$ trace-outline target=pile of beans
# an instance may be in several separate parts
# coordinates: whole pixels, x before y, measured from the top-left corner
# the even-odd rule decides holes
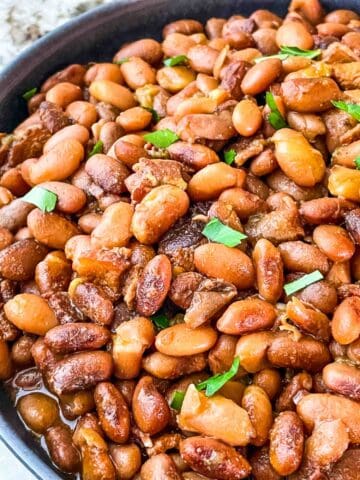
[[[162,43],[147,37],[122,46],[111,63],[72,64],[48,78],[37,91],[25,94],[30,115],[10,134],[0,136],[0,379],[5,381],[24,425],[40,439],[56,468],[85,480],[237,480],[247,478],[258,480],[359,480],[360,454],[360,16],[351,10],[337,10],[326,14],[317,0],[293,0],[284,20],[267,10],[256,10],[250,17],[210,18],[205,24],[186,18],[164,26]],[[238,240],[233,243],[205,233],[215,226]],[[53,207],[33,199],[39,194],[56,198]]]

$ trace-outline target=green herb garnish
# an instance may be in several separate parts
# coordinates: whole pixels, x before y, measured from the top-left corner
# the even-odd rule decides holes
[[[224,224],[216,218],[214,218],[209,222],[208,222],[202,232],[202,234],[210,240],[219,243],[221,243],[229,247],[234,247],[240,244],[242,240],[247,238],[247,236],[240,232],[231,228]]]
[[[185,394],[185,392],[177,391],[175,391],[170,404],[171,408],[172,408],[179,411],[181,408],[184,400]]]
[[[186,64],[188,61],[188,57],[185,55],[179,55],[177,56],[171,57],[164,60],[163,62],[165,66],[171,67],[182,64]]]
[[[36,186],[29,191],[25,196],[20,199],[25,202],[30,203],[36,206],[44,212],[52,212],[55,208],[58,198],[56,194],[48,190],[38,186]]]
[[[231,165],[234,161],[236,157],[237,153],[234,149],[230,149],[230,150],[224,152],[224,160],[226,164]]]
[[[308,58],[312,59],[318,57],[321,53],[321,49],[312,50],[302,49],[298,47],[292,46],[281,46],[280,49],[281,54],[287,54],[293,56],[299,56]]]
[[[354,162],[355,164],[355,168],[358,170],[360,170],[360,156],[359,156],[355,158]]]
[[[324,278],[322,274],[319,270],[317,270],[300,278],[290,283],[284,285],[284,288],[286,295],[290,295]]]
[[[255,63],[259,63],[263,61],[268,59],[277,58],[281,60],[281,61],[285,60],[290,56],[298,56],[305,57],[311,59],[315,58],[321,54],[321,49],[311,50],[302,49],[297,47],[287,46],[280,46],[280,53],[273,55],[269,56],[265,56],[259,57],[255,59]]]
[[[159,122],[160,118],[160,117],[157,111],[154,109],[150,107],[141,107],[148,111],[152,114],[153,120],[155,123]]]
[[[90,152],[88,156],[89,157],[94,156],[92,155],[98,154],[103,152],[103,142],[100,140],[96,142],[93,148]]]
[[[25,92],[22,96],[23,99],[27,101],[28,101],[37,93],[38,89],[35,87]]]
[[[125,58],[122,58],[119,60],[112,62],[116,64],[121,65],[124,63],[129,62],[129,58],[127,57],[123,57]]]
[[[342,101],[332,101],[331,103],[337,108],[346,112],[354,118],[359,122],[360,122],[360,105],[355,104]]]
[[[164,329],[170,326],[169,320],[165,314],[159,313],[150,317],[152,321],[156,326],[159,329]]]
[[[268,118],[270,124],[277,130],[282,128],[286,128],[288,126],[284,118],[280,112],[275,101],[273,94],[270,92],[266,92],[266,103],[269,107],[271,111]]]
[[[215,394],[219,390],[230,380],[237,374],[240,363],[239,357],[235,357],[231,367],[228,371],[222,374],[217,374],[204,381],[195,386],[198,390],[202,390],[206,389],[204,394],[209,397]]]
[[[159,148],[166,148],[168,147],[179,139],[178,135],[169,129],[165,129],[163,130],[158,130],[144,135],[143,138],[148,142]]]

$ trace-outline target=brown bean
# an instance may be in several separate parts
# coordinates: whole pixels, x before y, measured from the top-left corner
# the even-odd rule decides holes
[[[169,146],[167,149],[171,159],[179,161],[192,168],[196,170],[200,170],[210,164],[219,162],[219,158],[215,151],[204,145],[196,144],[190,144],[183,142],[178,141]]]
[[[233,302],[226,310],[217,322],[217,328],[220,332],[232,335],[241,335],[259,330],[270,329],[274,324],[276,317],[276,309],[270,304],[260,299],[253,298]]]
[[[219,197],[219,201],[223,202],[233,207],[240,220],[246,220],[252,215],[262,212],[266,211],[267,207],[265,201],[261,199],[258,195],[254,194],[243,189],[243,188],[236,187],[234,188],[229,188],[225,190],[221,193]]]
[[[286,23],[279,27],[276,34],[276,41],[279,48],[284,45],[289,45],[297,47],[303,49],[312,49],[314,42],[312,36],[302,22],[295,21],[290,22]]]
[[[43,260],[47,252],[46,247],[38,243],[32,239],[25,239],[13,243],[0,251],[0,272],[3,277],[12,280],[19,281],[30,280],[34,276],[36,265]]]
[[[329,263],[327,257],[315,246],[299,241],[293,241],[291,242],[285,242],[278,246],[279,248],[285,268],[291,271],[297,272],[301,271],[309,274],[315,270],[319,270],[325,275],[329,269]]]
[[[236,134],[235,130],[232,123],[232,116],[230,110],[223,110],[216,114],[205,114],[201,113],[185,115],[177,124],[176,130],[182,141],[193,143],[200,139],[215,140],[228,140]]]
[[[136,309],[141,315],[150,316],[154,314],[161,306],[165,299],[170,288],[171,278],[172,274],[171,269],[171,264],[166,255],[157,255],[148,263],[143,271],[138,283],[136,293]]]
[[[86,196],[84,192],[79,188],[70,184],[63,182],[54,182],[45,182],[40,184],[41,188],[48,190],[56,194],[57,198],[56,209],[63,213],[68,214],[72,214],[82,209],[86,202]]]
[[[257,332],[242,336],[238,341],[236,347],[236,356],[240,358],[240,363],[246,371],[254,373],[270,366],[269,362],[268,362],[266,353],[273,340],[274,336],[273,332],[266,331],[264,332]]]
[[[23,293],[15,296],[4,305],[4,310],[7,318],[16,326],[27,333],[30,333],[44,336],[47,331],[56,326],[58,322],[53,311],[49,306],[46,300],[37,295],[28,293]]]
[[[298,341],[294,340],[292,335],[287,333],[277,333],[267,351],[268,360],[275,366],[289,368],[306,368],[309,372],[314,372],[318,371],[326,365],[330,360],[330,354],[327,347],[322,343],[310,337],[301,337]]]
[[[129,173],[127,167],[120,162],[109,156],[102,154],[95,154],[88,159],[85,165],[85,169],[95,183],[99,185],[104,191],[115,194],[120,194],[126,191],[126,188],[124,182]]]
[[[195,329],[192,329],[184,323],[180,323],[166,328],[160,331],[156,336],[155,345],[158,351],[167,355],[171,355],[176,357],[181,356],[190,356],[205,352],[211,349],[217,340],[217,335],[215,330],[208,326],[202,326]]]
[[[136,377],[140,374],[142,357],[145,350],[153,344],[155,337],[155,333],[153,324],[149,319],[141,317],[136,317],[120,324],[117,328],[113,340],[112,354],[115,366],[115,377],[122,379],[131,379]]]
[[[8,345],[1,337],[0,339],[0,379],[3,380],[7,380],[12,374],[12,366],[9,348],[8,349]]]
[[[274,303],[281,297],[284,277],[283,270],[283,264],[279,250],[269,241],[265,239],[259,239],[256,244],[253,251],[253,261],[255,266],[258,289],[261,296],[267,301],[271,303]]]
[[[171,185],[161,185],[151,190],[136,207],[133,217],[131,229],[134,235],[140,243],[149,244],[156,243],[165,232],[181,217],[185,214],[189,206],[189,199],[186,193],[178,187]]]
[[[331,327],[332,329],[332,334],[334,338],[338,343],[346,345],[356,340],[360,335],[360,298],[353,296],[354,297],[345,298],[336,309],[334,314]]]
[[[211,75],[213,71],[214,65],[219,53],[217,50],[207,45],[195,45],[188,50],[187,55],[191,67],[194,71]]]
[[[254,135],[258,131],[261,126],[262,122],[262,115],[260,110],[256,103],[250,100],[245,99],[240,101],[236,106],[233,112],[232,118],[233,124],[235,128],[239,134],[246,137]]]
[[[308,113],[315,112],[321,112],[331,108],[331,101],[339,99],[341,94],[340,90],[335,81],[329,78],[322,77],[320,78],[296,78],[287,80],[281,84],[281,94],[286,106],[290,110],[294,110],[298,112]]]
[[[252,469],[252,474],[255,480],[279,480],[282,478],[275,471],[272,467],[270,463],[269,454],[269,447],[262,447],[261,449],[257,449],[250,458],[250,462]]]
[[[174,21],[168,24],[163,28],[162,33],[164,38],[170,34],[175,32],[180,33],[187,35],[190,35],[194,33],[198,33],[203,31],[203,25],[198,21],[191,19],[182,19],[180,20]]]
[[[264,369],[259,371],[254,375],[253,380],[254,385],[261,387],[266,393],[271,400],[278,394],[281,388],[281,378],[278,370],[269,368]]]
[[[124,445],[110,445],[110,454],[116,470],[118,477],[124,480],[131,480],[134,476],[141,466],[141,452],[139,448],[135,443]]]
[[[273,423],[272,406],[269,398],[264,390],[258,386],[254,385],[249,385],[245,390],[242,399],[241,405],[248,413],[252,424],[257,435],[251,441],[252,444],[256,446],[262,446],[267,442],[270,430]]]
[[[184,461],[195,471],[203,475],[222,480],[239,480],[248,476],[250,472],[251,468],[246,459],[233,448],[217,440],[206,437],[198,437],[194,436],[182,441],[180,445],[180,453]]]
[[[60,215],[53,213],[46,213],[36,208],[27,216],[28,227],[32,235],[41,243],[46,245],[51,248],[58,249],[63,249],[67,241],[72,237],[78,234],[79,232],[76,226],[70,221]]]
[[[43,434],[49,428],[55,424],[59,419],[59,411],[57,403],[54,399],[47,395],[38,392],[36,393],[31,393],[24,396],[19,399],[16,406],[19,413],[25,424],[33,431],[39,434]]]
[[[80,416],[84,415],[93,410],[95,406],[92,390],[84,390],[70,394],[64,394],[60,396],[60,406],[64,417],[70,420],[73,420]]]
[[[196,247],[194,254],[194,262],[197,269],[201,273],[208,276],[220,278],[226,281],[234,284],[238,289],[244,289],[253,286],[255,274],[253,265],[249,257],[239,250],[231,248],[221,244],[210,243]],[[218,259],[215,264],[213,260],[214,258]]]
[[[116,475],[115,470],[108,453],[108,448],[106,443],[96,430],[89,428],[82,428],[80,432],[82,439],[81,453],[82,457],[82,480],[116,480]]]
[[[32,184],[36,185],[48,181],[59,180],[63,180],[74,173],[77,169],[84,156],[84,148],[78,140],[71,138],[60,141],[49,151],[40,157],[38,161],[29,166],[29,178]]]
[[[332,195],[342,197],[347,200],[358,202],[360,201],[360,192],[359,187],[360,171],[336,165],[330,170],[330,175],[328,181],[328,187],[329,191]]]
[[[151,435],[158,433],[166,427],[170,419],[170,411],[167,402],[157,389],[152,378],[148,376],[145,376],[140,379],[135,389],[132,401],[132,408],[135,422],[142,431]]]
[[[152,114],[148,111],[141,107],[133,107],[123,112],[117,117],[117,121],[126,132],[138,131],[145,129],[149,125],[152,120]]]
[[[177,419],[179,427],[183,430],[195,432],[221,440],[232,446],[246,446],[255,435],[255,431],[252,425],[247,412],[233,401],[220,395],[215,395],[212,397],[206,397],[205,394],[197,390],[192,383],[187,389],[180,413]]]
[[[341,458],[333,467],[329,475],[329,480],[356,480],[356,478],[360,462],[360,449],[353,448],[355,449],[349,449],[345,452]]]
[[[235,352],[237,340],[236,338],[230,335],[223,334],[219,336],[217,341],[213,348],[209,351],[208,360],[210,369],[213,374],[222,373],[230,369],[232,363],[235,356]],[[239,367],[238,374],[243,370]]]
[[[196,43],[192,37],[181,33],[175,32],[168,35],[164,40],[162,44],[162,49],[166,57],[170,57],[185,54],[185,56],[190,48],[196,45]]]
[[[349,437],[344,423],[340,420],[336,420],[332,421],[324,422],[315,427],[313,432],[306,442],[306,457],[314,464],[323,467],[333,463],[340,459],[343,454],[348,447],[349,441]]]
[[[135,99],[131,91],[125,87],[114,82],[109,80],[96,80],[91,83],[89,88],[89,92],[96,100],[110,104],[116,107],[121,110],[125,110],[129,108],[134,107],[136,103]]]
[[[303,426],[299,417],[293,412],[285,411],[287,412],[281,412],[275,420],[270,433],[270,462],[273,468],[281,475],[289,475],[295,472],[300,466],[302,459],[304,444],[304,439]]]
[[[126,246],[132,235],[130,231],[130,227],[133,214],[133,207],[125,202],[116,202],[105,209],[100,221],[91,234],[91,244],[97,247],[104,247],[109,248]]]
[[[127,85],[133,90],[135,90],[149,84],[156,84],[156,77],[155,72],[148,63],[139,57],[130,57],[127,61],[123,63],[120,67],[121,72]]]
[[[188,191],[191,198],[195,201],[201,201],[215,199],[221,194],[221,192],[231,187],[242,186],[245,176],[241,170],[237,170],[222,162],[209,165],[206,166],[194,175],[191,179],[188,185]]]
[[[323,253],[334,262],[342,262],[350,259],[355,251],[355,245],[351,240],[345,229],[338,226],[330,225],[321,225],[316,227],[313,233],[313,238],[315,243]]]
[[[128,439],[130,431],[130,416],[128,408],[123,396],[117,388],[110,382],[102,382],[97,385],[94,392],[94,399],[101,426],[108,438],[117,443],[125,443]]]
[[[155,40],[151,38],[145,38],[132,42],[122,47],[116,54],[114,58],[114,62],[120,61],[124,58],[132,57],[133,56],[141,58],[152,65],[157,64],[161,59],[163,55],[160,43]]]
[[[322,373],[324,383],[330,390],[353,399],[359,402],[360,396],[360,370],[353,366],[345,364],[336,363],[332,363],[325,366]]]
[[[252,67],[245,75],[242,81],[241,86],[242,90],[245,95],[256,95],[266,90],[276,79],[280,74],[282,70],[282,62],[278,59],[268,59],[257,64]]]
[[[31,337],[26,335],[22,335],[19,339],[18,338],[12,346],[11,353],[11,358],[14,363],[18,366],[23,367],[21,368],[27,367],[33,364],[33,358],[31,352],[31,348],[35,342],[35,339]]]
[[[179,378],[179,377],[203,370],[206,365],[206,358],[203,353],[190,356],[178,357],[167,355],[160,352],[153,352],[142,360],[142,367],[146,372],[155,377],[169,380]]]
[[[77,123],[89,129],[90,129],[92,125],[96,122],[98,115],[95,106],[89,102],[85,101],[76,101],[71,103],[66,107],[66,111],[67,115]]]
[[[319,199],[310,200],[302,203],[300,207],[299,212],[306,222],[312,224],[336,223],[340,221],[345,213],[352,208],[352,204],[341,198],[317,198]]]
[[[326,314],[332,313],[337,305],[337,295],[335,287],[328,282],[324,280],[324,281],[317,282],[304,288],[304,289],[297,293],[296,292],[296,297],[303,302],[310,304],[317,309],[321,311]]]
[[[71,139],[76,140],[84,146],[86,145],[89,139],[89,134],[88,129],[81,125],[76,124],[74,125],[69,125],[59,130],[49,138],[49,139],[45,144],[43,148],[43,153],[46,154],[55,147],[59,143]]]
[[[70,103],[82,98],[82,92],[80,87],[72,83],[66,82],[60,82],[55,85],[49,89],[46,93],[46,101],[56,104],[62,108],[66,108]]]
[[[309,391],[312,389],[313,385],[312,377],[307,372],[302,372],[292,377],[290,381],[286,385],[279,396],[276,401],[276,410],[278,411],[295,410],[295,404],[294,402],[297,397],[299,393],[305,390]]]
[[[181,480],[181,476],[176,466],[171,457],[163,453],[153,456],[144,463],[141,469],[141,480]]]
[[[91,83],[96,80],[109,80],[118,83],[123,84],[123,77],[119,66],[113,63],[95,63],[88,69],[85,75],[85,82],[88,86]]]
[[[67,425],[61,424],[49,428],[49,429],[45,434],[45,441],[51,458],[55,465],[63,471],[69,473],[74,473],[80,471],[80,458],[79,453],[72,442],[72,433],[70,429]]]
[[[330,324],[329,320],[325,314],[309,307],[300,301],[294,296],[291,301],[286,304],[286,315],[294,324],[307,333],[309,333],[319,340],[328,341],[330,337]]]
[[[69,295],[74,304],[87,316],[93,321],[102,325],[109,325],[113,319],[114,313],[113,305],[109,297],[101,287],[89,282],[84,282],[80,279],[74,279],[69,288]]]
[[[359,442],[360,434],[360,411],[357,402],[343,397],[325,393],[311,393],[302,398],[297,405],[297,412],[309,432],[316,426],[326,421],[340,420],[344,423],[348,430],[350,441],[355,444]]]
[[[113,367],[112,357],[109,353],[101,351],[90,351],[88,352],[83,352],[70,355],[59,361],[55,364],[51,371],[51,387],[57,395],[74,392],[94,386],[99,382],[109,379],[112,373]]]
[[[71,323],[57,326],[48,331],[44,338],[46,344],[53,352],[63,354],[76,352],[82,350],[95,350],[100,348],[106,344],[110,339],[110,332],[102,326],[90,323],[82,323]]]
[[[15,168],[11,168],[4,173],[3,174],[0,179],[0,185],[10,191],[13,195],[17,196],[21,196],[25,194],[29,189],[29,187],[22,177],[21,173],[19,168],[13,167]]]

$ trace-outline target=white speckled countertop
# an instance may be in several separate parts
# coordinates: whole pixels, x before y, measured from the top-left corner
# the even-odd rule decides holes
[[[100,4],[109,3],[114,0],[0,0],[0,69],[9,62],[23,49],[31,44],[38,38],[65,22],[69,19],[82,13]],[[0,478],[5,480],[35,480],[34,476],[28,472],[22,464],[12,454],[0,440]]]

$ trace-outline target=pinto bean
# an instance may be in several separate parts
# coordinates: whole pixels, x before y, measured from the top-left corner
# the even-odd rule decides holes
[[[236,480],[245,478],[249,475],[251,468],[245,458],[234,449],[217,440],[206,437],[198,437],[194,436],[182,441],[180,445],[180,454],[185,461],[193,470],[209,477],[224,480]]]
[[[336,363],[332,363],[325,366],[322,373],[324,382],[327,387],[334,392],[346,396],[355,400],[359,401],[360,397],[360,391],[359,387],[360,383],[360,370],[353,366],[345,364]]]
[[[135,443],[124,445],[110,445],[110,454],[116,470],[117,474],[121,479],[126,480],[131,480],[140,468],[141,464],[141,452],[139,448]]]
[[[282,293],[283,279],[284,278],[283,271],[283,264],[279,250],[269,241],[265,239],[260,239],[256,244],[253,251],[253,260],[255,265],[258,289],[260,294],[265,300],[271,303],[275,303],[280,297]]]
[[[39,185],[39,186],[56,194],[57,198],[56,209],[65,214],[72,214],[82,209],[86,202],[86,196],[84,192],[79,188],[70,184],[63,182],[54,182],[45,182]]]
[[[143,271],[138,283],[136,293],[136,309],[141,315],[148,316],[152,315],[160,308],[166,297],[170,288],[171,278],[172,274],[171,269],[171,264],[166,255],[157,255],[147,264]]]
[[[358,443],[360,434],[360,412],[358,407],[358,403],[347,398],[327,393],[311,393],[302,398],[297,405],[297,412],[308,431],[312,431],[314,427],[324,422],[336,420],[341,420],[347,428],[351,443]]]
[[[228,140],[235,135],[235,130],[232,123],[232,116],[230,110],[223,110],[218,114],[208,114],[198,113],[185,115],[179,122],[177,125],[176,130],[182,141],[186,141],[194,144],[197,140],[204,139],[216,141]]]
[[[192,168],[196,170],[200,170],[207,166],[207,165],[219,162],[219,158],[215,151],[209,148],[204,145],[196,144],[190,144],[183,142],[178,141],[169,146],[167,150],[170,154],[170,158],[174,160],[179,161]]]
[[[144,480],[168,479],[175,480],[181,480],[181,476],[176,466],[171,457],[163,453],[153,456],[144,463],[141,469],[141,479]]]
[[[289,475],[295,472],[300,466],[302,459],[304,444],[304,439],[303,426],[301,421],[297,414],[293,412],[285,411],[287,412],[281,412],[275,420],[270,433],[270,462],[273,468],[281,475]]]
[[[205,352],[211,349],[216,342],[217,336],[216,331],[212,328],[207,326],[203,326],[193,329],[183,323],[166,328],[160,331],[157,336],[155,341],[155,345],[158,351],[167,355],[171,355],[176,357],[181,356],[190,356]]]
[[[94,246],[110,248],[126,246],[132,235],[130,231],[130,227],[133,214],[133,207],[125,202],[116,202],[105,209],[100,221],[91,234],[91,242]]]
[[[160,352],[154,352],[143,359],[142,366],[145,371],[151,375],[161,379],[166,379],[166,380],[179,378],[179,377],[203,370],[206,365],[206,359],[203,353],[190,356],[178,357],[167,355]]]
[[[88,86],[91,83],[96,80],[109,80],[118,83],[123,84],[123,77],[119,66],[113,63],[95,63],[88,69],[85,75],[85,82]]]
[[[286,310],[286,314],[291,321],[302,330],[313,335],[317,339],[325,341],[328,341],[330,337],[330,325],[329,320],[325,314],[323,313],[308,307],[303,303],[299,301],[296,297],[293,297],[291,301],[287,303]]]
[[[47,252],[46,247],[38,243],[32,239],[24,239],[16,242],[2,249],[0,253],[0,271],[2,276],[7,279],[19,281],[30,280],[34,274],[36,266],[45,256]]]
[[[235,355],[236,344],[237,342],[236,338],[230,335],[220,335],[216,343],[209,353],[208,357],[209,367],[213,374],[222,373],[230,369]],[[242,370],[239,368],[238,373]]]
[[[95,154],[88,159],[85,165],[85,170],[90,176],[96,184],[98,184],[101,188],[107,192],[115,194],[120,194],[126,191],[126,188],[124,182],[129,173],[127,167],[118,161],[111,157],[103,154]]]
[[[231,304],[217,322],[217,326],[218,330],[224,333],[234,335],[241,335],[255,331],[271,328],[275,322],[276,316],[276,309],[270,304],[262,300],[256,298],[252,298],[235,302]]]
[[[64,253],[61,251],[53,251],[45,257],[45,259],[37,264],[35,271],[35,280],[40,293],[45,293],[49,294],[54,292],[66,290],[70,282],[72,273],[71,264],[66,258]]]
[[[300,207],[299,212],[303,219],[308,223],[316,225],[319,224],[334,223],[338,223],[346,212],[352,208],[352,204],[340,198],[317,198],[319,199],[310,200],[302,203]]]
[[[335,262],[342,262],[350,259],[355,251],[355,246],[349,237],[345,229],[338,226],[328,225],[321,225],[316,227],[313,233],[314,241],[321,251],[326,254],[328,258]]]
[[[90,323],[68,323],[70,324],[60,325],[53,328],[47,332],[44,338],[45,343],[50,349],[56,353],[71,353],[82,350],[95,350],[100,348],[108,342],[110,338],[110,332],[102,326]]]
[[[247,137],[254,135],[258,131],[261,126],[262,122],[262,118],[261,111],[255,103],[250,100],[244,100],[240,101],[236,106],[233,112],[232,118],[233,124],[235,128],[239,134]]]
[[[120,67],[121,72],[126,83],[133,91],[144,86],[144,85],[156,83],[156,77],[155,72],[148,63],[141,58],[131,56],[128,61],[123,63]]]
[[[280,480],[281,477],[277,473],[272,467],[270,463],[269,454],[269,447],[262,447],[261,449],[257,449],[250,458],[250,462],[252,469],[252,474],[256,480]]]
[[[178,423],[181,429],[196,432],[219,439],[232,446],[243,446],[248,444],[255,435],[255,431],[251,423],[247,412],[231,400],[219,395],[215,395],[212,397],[206,397],[204,393],[200,392],[191,384],[187,389],[180,413],[178,417]]]
[[[48,90],[45,97],[46,101],[53,103],[61,107],[61,108],[65,108],[71,103],[82,98],[82,92],[79,86],[73,84],[68,82],[59,82]]]
[[[261,387],[255,385],[251,385],[245,388],[241,405],[248,413],[252,424],[257,435],[251,441],[252,445],[260,446],[264,445],[268,440],[269,434],[273,421],[271,402],[266,393]]]
[[[169,422],[170,418],[170,411],[167,402],[157,389],[153,380],[151,377],[146,376],[141,378],[135,389],[132,401],[132,408],[135,422],[143,432],[153,435],[164,429]]]
[[[120,49],[116,54],[114,58],[114,62],[120,61],[124,58],[132,57],[133,56],[141,58],[152,65],[157,64],[161,59],[163,55],[160,43],[153,39],[149,38],[145,38],[130,43],[120,48]]]
[[[285,242],[280,245],[279,248],[284,265],[286,269],[297,272],[300,271],[307,273],[311,273],[315,270],[319,270],[323,273],[327,273],[329,269],[329,263],[327,257],[315,246],[299,241],[295,241],[293,242]]]
[[[240,363],[247,372],[254,373],[270,366],[270,365],[267,359],[267,351],[274,338],[273,332],[267,331],[263,331],[241,336],[237,343],[235,355],[240,358]]]
[[[48,139],[43,148],[43,153],[46,154],[51,150],[60,142],[71,139],[74,139],[81,143],[84,147],[89,139],[89,134],[88,129],[81,125],[76,124],[74,125],[70,125],[66,126],[60,130],[59,130]]]
[[[11,376],[12,372],[12,365],[9,348],[8,349],[8,345],[1,337],[0,342],[0,379],[2,380],[6,380]]]
[[[145,350],[153,344],[155,337],[155,333],[153,325],[148,318],[138,317],[124,322],[119,325],[113,338],[112,354],[115,366],[115,377],[122,379],[131,379],[137,377],[140,371],[141,367],[142,356]]]
[[[17,403],[17,409],[25,424],[33,431],[39,434],[43,434],[49,428],[55,424],[59,419],[59,411],[57,403],[53,398],[42,393],[37,392],[28,394],[20,398]]]
[[[179,218],[185,214],[189,206],[189,199],[186,193],[178,187],[171,185],[162,185],[155,188],[148,193],[136,207],[132,221],[131,229],[134,235],[141,243],[150,244],[156,243],[159,239]]]
[[[315,426],[313,433],[306,442],[306,457],[314,464],[323,467],[335,462],[340,459],[344,452],[347,448],[349,443],[349,437],[344,423],[340,420],[336,420],[332,421],[327,421]]]
[[[241,86],[243,93],[247,95],[256,95],[266,90],[276,79],[280,74],[282,70],[282,62],[278,59],[268,59],[253,66],[245,75],[242,81]]]
[[[112,373],[113,367],[112,357],[109,353],[101,351],[90,351],[86,352],[76,353],[68,356],[63,359],[56,362],[51,372],[51,386],[54,392],[58,395],[65,393],[70,393],[93,387],[99,382],[109,379]]]
[[[184,34],[185,35],[190,35],[194,33],[198,33],[203,32],[203,25],[198,21],[191,19],[182,19],[170,23],[166,25],[163,29],[162,33],[164,38],[165,38],[170,34],[175,32]]]
[[[265,391],[271,401],[276,396],[281,388],[281,378],[278,370],[269,368],[264,369],[259,371],[254,375],[253,380],[254,385],[258,386]]]
[[[82,442],[81,446],[82,466],[82,476],[83,480],[116,480],[116,475],[115,470],[108,453],[108,448],[106,443],[95,429],[82,427],[79,432]]]
[[[294,401],[298,393],[304,390],[311,391],[313,384],[312,378],[307,372],[302,372],[292,377],[289,383],[285,387],[279,396],[276,402],[276,410],[278,411],[295,410],[295,405]]]
[[[331,108],[331,101],[339,99],[341,95],[340,90],[335,81],[329,78],[322,77],[320,78],[296,78],[287,80],[281,84],[281,94],[286,106],[289,110],[293,110],[297,112],[307,113],[316,112],[321,112]]]
[[[109,80],[96,80],[91,83],[89,90],[90,94],[97,100],[103,102],[108,103],[116,107],[121,110],[125,110],[135,106],[136,102],[134,97],[130,90],[125,87],[114,82]]]
[[[80,458],[79,453],[72,442],[72,433],[69,427],[63,424],[59,424],[51,427],[49,429],[45,434],[45,441],[51,458],[55,465],[63,471],[69,473],[74,473],[80,471]]]
[[[108,438],[117,443],[124,443],[128,440],[130,429],[130,416],[128,408],[123,396],[117,388],[110,382],[102,382],[97,385],[94,392],[94,397],[96,408],[98,413],[101,426]]]
[[[201,273],[207,276],[221,278],[226,281],[234,284],[237,288],[242,289],[248,288],[253,285],[255,275],[254,268],[251,261],[248,256],[239,250],[228,247],[221,244],[210,243],[196,248],[194,254],[194,262],[197,269]],[[217,258],[218,262],[214,265],[213,258]]]
[[[29,178],[32,184],[36,185],[44,182],[51,181],[63,180],[74,173],[77,169],[84,156],[84,149],[80,142],[72,137],[58,142],[48,152],[41,156],[37,162],[30,165],[29,168]]]
[[[60,396],[60,406],[63,414],[68,420],[73,420],[80,416],[84,415],[93,410],[95,406],[92,390],[85,390],[77,392],[70,394],[64,394]]]
[[[53,311],[49,306],[46,300],[37,295],[29,293],[23,293],[15,296],[4,305],[4,309],[7,319],[11,322],[18,328],[25,331],[27,333],[40,335],[44,335],[47,331],[56,326],[58,322]]]
[[[345,216],[344,214],[346,228],[349,233],[355,244],[360,244],[360,209],[350,209],[349,207],[349,211],[346,211]]]
[[[87,316],[93,321],[103,325],[107,325],[110,324],[113,318],[114,312],[113,306],[111,300],[102,288],[92,283],[75,279],[69,286],[69,295],[74,304]]]
[[[337,342],[341,344],[347,345],[356,340],[360,335],[360,299],[354,295],[353,297],[345,298],[336,309],[334,314],[331,327],[332,331],[332,335]]]
[[[72,64],[67,67],[59,71],[52,75],[42,84],[41,88],[41,92],[45,92],[45,93],[49,90],[55,85],[61,82],[69,82],[75,85],[81,86],[83,83],[86,70],[82,65],[76,64]]]

